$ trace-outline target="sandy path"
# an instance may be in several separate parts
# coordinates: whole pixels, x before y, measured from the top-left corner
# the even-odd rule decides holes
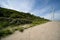
[[[27,29],[22,33],[18,31],[17,31],[13,34],[7,37],[2,39],[3,40],[60,40],[60,22],[50,22],[40,25],[36,26],[32,28]]]

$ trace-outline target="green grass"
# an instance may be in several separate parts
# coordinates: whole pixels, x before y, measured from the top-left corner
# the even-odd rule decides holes
[[[4,22],[0,22],[0,29],[6,28],[7,27],[9,23],[5,21],[6,22],[2,21]]]
[[[23,32],[24,30],[35,26],[38,25],[48,22],[49,21],[33,21],[33,23],[32,23],[27,27],[25,27],[25,28],[21,26],[21,27],[16,26],[18,27],[14,29],[14,27],[11,27],[12,30],[8,29],[0,30],[0,37],[5,37],[5,36],[13,34],[14,32],[18,30],[18,31]]]
[[[4,37],[13,33],[14,32],[8,29],[4,30],[0,30],[0,37]]]
[[[43,21],[40,20],[38,21],[33,21],[31,27],[38,25],[43,24],[47,22],[49,21],[47,21],[41,20]]]
[[[39,25],[43,24],[47,22],[50,22],[48,21],[34,21],[30,24],[28,24],[30,25],[24,28],[25,29],[26,29]]]

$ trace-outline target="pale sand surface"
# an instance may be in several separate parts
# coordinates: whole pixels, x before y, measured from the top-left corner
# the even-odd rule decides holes
[[[22,32],[17,31],[13,34],[7,37],[1,39],[4,40],[60,40],[60,22],[49,22],[44,24],[38,25],[36,26],[25,30],[25,31],[21,33]]]

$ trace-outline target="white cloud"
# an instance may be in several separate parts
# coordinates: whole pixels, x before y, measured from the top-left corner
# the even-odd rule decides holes
[[[52,17],[51,13],[49,13],[43,16],[40,16],[45,18],[47,19],[50,19],[51,21]]]
[[[1,5],[7,8],[9,8],[17,10],[26,12],[30,12],[34,5],[35,0],[7,0],[5,1],[1,1],[4,2],[0,4],[3,4]]]
[[[30,13],[37,15],[37,16],[41,16],[43,13],[43,16],[46,12],[51,10],[51,7],[47,6],[45,7],[40,9],[36,9],[32,12]]]
[[[56,12],[54,18],[56,20],[60,20],[60,10]]]
[[[53,11],[51,7],[49,6],[47,6],[41,9],[37,9],[32,12],[32,14],[42,17],[46,18],[47,19],[54,20],[52,19],[56,20],[60,20],[60,16],[59,18],[60,14],[60,9],[58,12],[57,9],[54,13],[54,19],[53,16],[52,12],[53,14],[52,10]]]
[[[40,16],[43,17],[47,19],[54,20],[60,20],[60,10],[55,12],[54,13],[54,19],[53,17],[53,13],[52,12],[45,15],[46,16]]]

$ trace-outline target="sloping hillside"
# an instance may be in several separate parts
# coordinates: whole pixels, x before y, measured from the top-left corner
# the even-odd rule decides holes
[[[37,20],[44,21],[48,21],[48,20],[43,18],[32,15],[29,13],[19,12],[14,10],[3,8],[0,7],[0,24],[1,24],[0,26],[4,25],[2,26],[5,26],[15,25],[26,24],[30,24],[31,23],[35,20],[36,22]],[[6,24],[7,24],[8,25],[6,25]],[[0,29],[1,29],[1,28],[0,27]]]
[[[29,13],[19,12],[15,10],[4,8],[0,7],[0,36],[3,36],[1,35],[6,34],[7,36],[8,32],[11,32],[8,30],[7,29],[5,33],[5,30],[2,30],[8,27],[17,26],[18,28],[18,25],[31,24],[37,25],[38,24],[44,23],[49,21],[50,20],[46,19],[33,15],[32,15]],[[7,35],[6,33],[7,31]],[[21,28],[20,27],[20,29],[21,29]],[[23,28],[22,27],[22,29],[23,29]]]

